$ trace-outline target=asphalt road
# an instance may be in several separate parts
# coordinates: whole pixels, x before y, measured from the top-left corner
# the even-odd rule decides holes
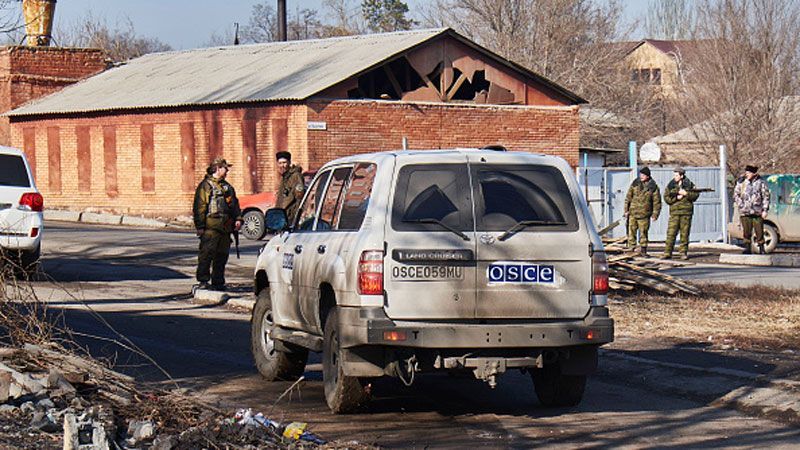
[[[255,371],[249,349],[249,315],[221,307],[198,306],[189,301],[198,239],[189,233],[48,223],[45,230],[42,263],[49,280],[36,282],[37,294],[51,305],[53,313],[74,331],[73,338],[96,356],[111,358],[119,369],[142,380],[171,384],[168,378],[230,408],[250,407],[278,421],[296,420],[309,422],[309,428],[323,437],[393,447],[552,447],[575,448],[627,447],[796,448],[800,441],[800,429],[710,405],[715,399],[742,385],[744,381],[708,376],[706,389],[684,391],[675,377],[623,357],[631,354],[656,359],[767,374],[783,370],[782,375],[793,374],[792,370],[743,357],[710,354],[701,348],[674,348],[664,344],[618,341],[601,357],[599,373],[590,379],[584,401],[577,408],[545,409],[537,403],[529,377],[516,372],[503,375],[495,391],[477,380],[439,375],[423,376],[410,388],[392,379],[379,380],[374,387],[374,400],[364,413],[346,416],[331,415],[323,401],[320,359],[312,355],[302,384],[276,403],[291,383],[265,383]],[[228,281],[244,291],[250,287],[252,269],[259,244],[243,240],[242,259],[231,258]],[[118,345],[115,341],[141,349],[145,356]],[[703,377],[693,372],[686,377]]]

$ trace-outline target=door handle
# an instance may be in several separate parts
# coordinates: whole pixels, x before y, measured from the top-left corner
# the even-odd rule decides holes
[[[302,245],[297,245],[294,247],[294,251],[296,254],[300,254],[302,251]]]
[[[326,250],[326,246],[323,244],[322,244],[318,246],[317,251],[320,254],[324,254]]]

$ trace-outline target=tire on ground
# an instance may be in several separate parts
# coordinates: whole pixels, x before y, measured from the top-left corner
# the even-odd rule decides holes
[[[264,215],[259,210],[250,210],[244,214],[241,231],[245,238],[252,240],[260,240],[266,235],[266,228]]]
[[[776,227],[768,223],[764,223],[763,228],[764,226],[765,251],[767,254],[772,253],[776,249],[779,242],[779,236]],[[756,254],[759,252],[758,244],[753,236],[752,247],[752,252]]]
[[[258,295],[253,311],[251,321],[251,349],[257,368],[263,377],[270,381],[293,381],[297,379],[303,374],[308,358],[308,350],[293,344],[281,342],[277,348],[276,342],[269,337],[269,329],[274,323],[269,288],[264,288]],[[286,351],[278,348],[283,347]]]
[[[577,405],[581,402],[585,389],[586,375],[564,375],[557,364],[547,365],[541,369],[534,369],[531,374],[536,393],[539,400],[542,405],[548,407],[556,407],[573,406]]]
[[[353,412],[368,402],[369,396],[361,382],[357,377],[345,376],[341,362],[341,356],[342,352],[339,346],[339,333],[337,321],[337,309],[335,306],[326,317],[324,329],[323,356],[323,378],[325,398],[330,409],[336,414]]]

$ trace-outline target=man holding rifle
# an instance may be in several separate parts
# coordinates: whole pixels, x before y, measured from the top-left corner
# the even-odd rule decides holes
[[[196,274],[199,289],[225,290],[225,268],[229,255],[232,232],[237,238],[237,256],[238,254],[238,238],[237,234],[242,224],[242,218],[238,200],[234,189],[225,179],[231,166],[225,159],[218,157],[212,163],[207,170],[207,174],[197,187],[194,200],[193,210],[194,222],[200,241],[198,263]]]
[[[701,192],[706,190],[696,189],[692,181],[686,178],[684,169],[680,167],[675,167],[673,178],[668,184],[664,191],[664,200],[669,206],[669,219],[663,259],[671,259],[677,235],[680,231],[681,244],[679,250],[683,260],[688,259],[688,249],[694,202],[698,199]]]

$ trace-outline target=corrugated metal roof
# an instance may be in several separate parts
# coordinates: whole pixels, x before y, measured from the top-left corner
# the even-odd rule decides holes
[[[451,30],[444,28],[324,39],[206,48],[193,50],[158,53],[146,55],[70,86],[52,95],[41,98],[9,112],[9,116],[87,112],[193,105],[205,105],[246,102],[286,100],[302,100],[411,48]]]

